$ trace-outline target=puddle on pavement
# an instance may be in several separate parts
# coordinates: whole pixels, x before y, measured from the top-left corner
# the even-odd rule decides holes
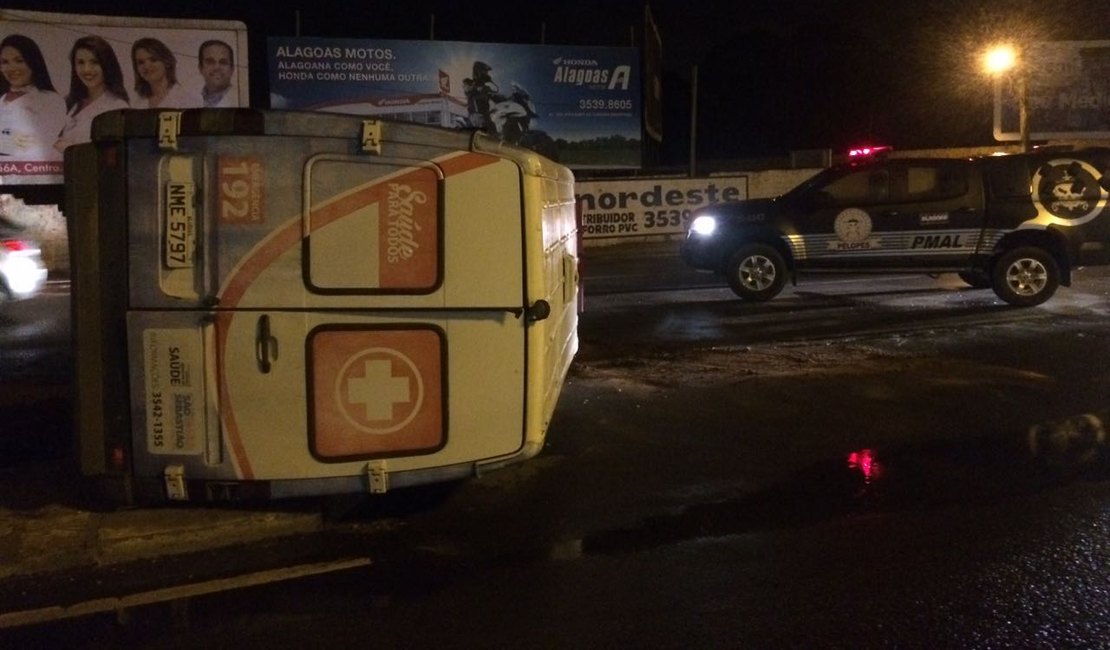
[[[1110,442],[1104,425],[1109,419],[1088,414],[1031,427],[1024,435],[1010,439],[952,440],[894,450],[870,449],[853,450],[836,459],[817,464],[768,489],[734,500],[692,505],[675,513],[649,518],[636,527],[595,533],[579,540],[562,541],[553,545],[548,556],[550,560],[564,560],[591,554],[622,554],[693,540],[728,536],[756,531],[804,526],[844,517],[997,501],[1011,496],[1032,493],[1078,479],[1098,480],[1110,478]]]
[[[588,556],[629,554],[680,543],[767,530],[802,527],[847,517],[996,502],[1005,498],[1047,490],[1073,480],[1110,480],[1110,441],[1103,425],[1110,417],[1082,416],[1034,427],[1011,439],[950,440],[896,449],[855,449],[828,461],[815,464],[784,481],[738,499],[690,505],[680,510],[650,518],[631,528],[604,531],[554,542],[540,534],[533,538],[505,537],[502,531],[492,531],[492,538],[428,540],[398,528],[375,554],[381,559],[371,570],[370,591],[374,601],[385,608],[395,601],[419,597],[465,581],[479,581],[489,569],[573,561]]]
[[[376,609],[388,609],[459,584],[482,584],[490,572],[545,563],[573,562],[583,557],[624,555],[680,543],[767,530],[801,527],[848,517],[997,501],[1013,496],[1046,490],[1072,480],[1110,480],[1110,441],[1103,425],[1110,418],[1085,415],[1032,428],[1013,439],[951,440],[896,449],[857,449],[812,466],[769,488],[734,500],[689,505],[682,510],[653,517],[636,526],[553,542],[543,534],[521,538],[494,529],[488,538],[476,539],[468,532],[464,538],[426,536],[403,526],[375,538],[373,550],[366,549],[364,534],[351,530],[349,543],[376,561],[370,568],[318,579],[317,594],[358,594]],[[292,592],[287,587],[259,589],[278,602]],[[227,600],[215,599],[213,609],[223,616]],[[303,606],[303,582],[292,609]],[[235,603],[247,602],[239,593],[225,597]],[[333,588],[334,580],[346,580],[341,590]],[[268,612],[278,605],[266,604]]]

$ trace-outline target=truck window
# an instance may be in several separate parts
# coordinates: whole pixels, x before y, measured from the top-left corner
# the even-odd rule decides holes
[[[894,185],[896,189],[894,200],[898,202],[915,202],[945,200],[964,195],[968,188],[968,177],[966,169],[962,166],[936,165],[925,165],[921,166],[910,166],[900,171],[904,173],[904,178],[896,177]]]
[[[889,197],[889,176],[887,171],[882,169],[875,170],[863,170],[851,173],[832,182],[822,189],[830,197],[833,204],[839,206],[879,203],[886,202]]]

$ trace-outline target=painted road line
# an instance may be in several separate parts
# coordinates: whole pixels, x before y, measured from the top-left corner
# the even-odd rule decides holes
[[[231,577],[156,589],[118,597],[101,598],[64,606],[54,606],[4,613],[0,613],[0,629],[30,625],[107,612],[117,612],[129,608],[179,600],[220,592],[364,567],[371,564],[370,558],[355,558],[345,560],[301,565],[257,572]]]

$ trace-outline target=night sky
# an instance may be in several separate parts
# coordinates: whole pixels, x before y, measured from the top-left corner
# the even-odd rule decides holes
[[[1001,40],[1110,40],[1110,13],[1104,0],[1074,0],[1065,4],[1024,0],[821,1],[801,0],[788,4],[774,0],[742,1],[655,0],[649,3],[661,33],[664,56],[664,141],[658,163],[680,165],[688,161],[692,70],[697,65],[697,158],[707,160],[779,155],[795,149],[831,149],[837,153],[860,143],[887,144],[903,149],[992,144],[990,82],[979,72],[976,56],[987,44]],[[217,4],[152,1],[144,3],[90,0],[12,1],[5,8],[90,14],[233,19],[246,22],[250,36],[252,105],[266,106],[265,37],[302,36],[361,38],[447,40],[611,46],[642,45],[643,0],[572,0],[560,3],[449,0],[272,2],[227,0]]]

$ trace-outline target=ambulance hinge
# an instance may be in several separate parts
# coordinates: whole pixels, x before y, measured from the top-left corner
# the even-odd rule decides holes
[[[158,113],[158,145],[160,150],[167,151],[178,151],[178,137],[181,131],[181,111],[167,111]]]
[[[366,153],[381,154],[382,132],[382,122],[378,120],[363,120],[362,125],[361,150]]]
[[[551,305],[548,301],[541,299],[532,304],[526,311],[526,318],[528,322],[537,322],[547,319],[552,313]]]
[[[164,471],[164,479],[167,498],[172,501],[187,501],[189,497],[185,478],[184,465],[168,465]]]
[[[388,470],[384,459],[380,459],[368,462],[366,469],[369,492],[373,494],[381,494],[386,492],[389,488]]]

